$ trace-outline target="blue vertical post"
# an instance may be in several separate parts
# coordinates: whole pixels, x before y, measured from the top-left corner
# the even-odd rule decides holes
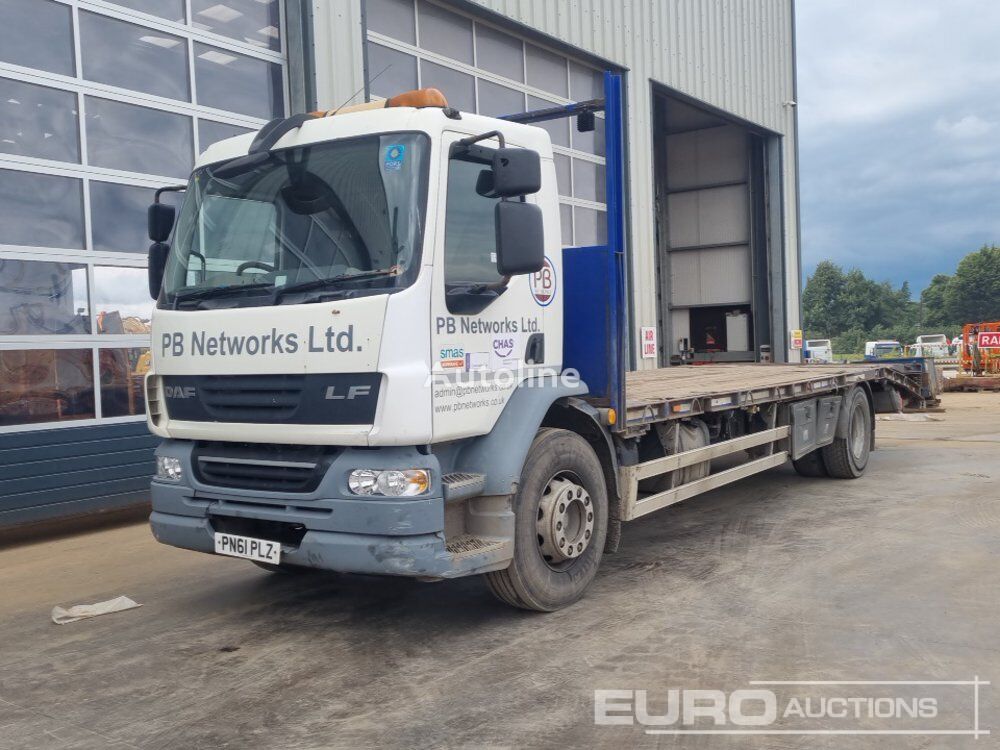
[[[622,80],[621,74],[606,71],[604,75],[605,101],[605,116],[606,186],[609,308],[611,341],[607,345],[613,360],[609,365],[609,402],[620,416],[620,423],[624,423],[626,353],[625,226],[625,213],[624,122]]]

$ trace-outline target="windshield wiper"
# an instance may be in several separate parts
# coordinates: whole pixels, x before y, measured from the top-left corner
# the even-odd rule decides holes
[[[236,284],[224,286],[203,288],[190,290],[186,292],[181,291],[174,294],[172,302],[172,308],[177,310],[179,303],[196,299],[203,299],[226,296],[233,293],[245,290],[272,288],[272,284],[261,282],[246,284]]]
[[[274,303],[277,303],[285,294],[302,292],[329,287],[345,282],[376,278],[382,276],[395,276],[401,273],[398,267],[394,267],[387,269],[379,269],[351,274],[344,274],[336,276],[317,279],[281,287],[275,287]]]

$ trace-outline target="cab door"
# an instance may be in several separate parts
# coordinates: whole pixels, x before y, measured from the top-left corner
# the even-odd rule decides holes
[[[550,260],[539,274],[504,277],[497,270],[497,239],[494,214],[499,198],[490,197],[488,189],[492,182],[491,162],[482,148],[469,151],[455,145],[465,134],[446,134],[440,192],[445,199],[439,202],[437,244],[435,255],[431,311],[434,442],[489,433],[512,393],[524,379],[539,374],[555,353],[546,340],[546,309],[555,299],[536,290],[553,283],[555,271]],[[555,240],[554,250],[558,250],[558,223],[550,228],[549,215],[544,215],[547,256],[552,257],[550,238]],[[543,161],[543,191],[526,199],[535,203],[545,191],[546,179],[554,183],[554,169]],[[479,144],[495,149],[496,141]]]

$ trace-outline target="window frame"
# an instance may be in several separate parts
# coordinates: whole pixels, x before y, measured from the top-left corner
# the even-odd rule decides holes
[[[445,301],[448,312],[458,315],[469,315],[481,312],[502,296],[507,291],[512,277],[498,275],[498,281],[486,284],[471,282],[451,283],[447,282],[448,262],[447,252],[448,216],[450,204],[447,196],[451,194],[451,166],[454,161],[462,161],[492,167],[492,155],[495,149],[477,144],[467,145],[456,140],[449,148],[447,166],[445,171],[446,185],[444,208],[444,222],[442,234],[442,269],[444,276]],[[502,199],[498,197],[494,203],[493,231],[495,236],[495,207]]]

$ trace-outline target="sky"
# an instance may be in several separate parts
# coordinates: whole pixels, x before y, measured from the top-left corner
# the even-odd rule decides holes
[[[936,273],[952,273],[960,257],[986,243],[1000,244],[1000,1],[988,0],[797,0],[798,97],[803,274],[808,276],[820,261],[830,259],[846,268],[858,267],[876,281],[909,282],[914,298]]]

